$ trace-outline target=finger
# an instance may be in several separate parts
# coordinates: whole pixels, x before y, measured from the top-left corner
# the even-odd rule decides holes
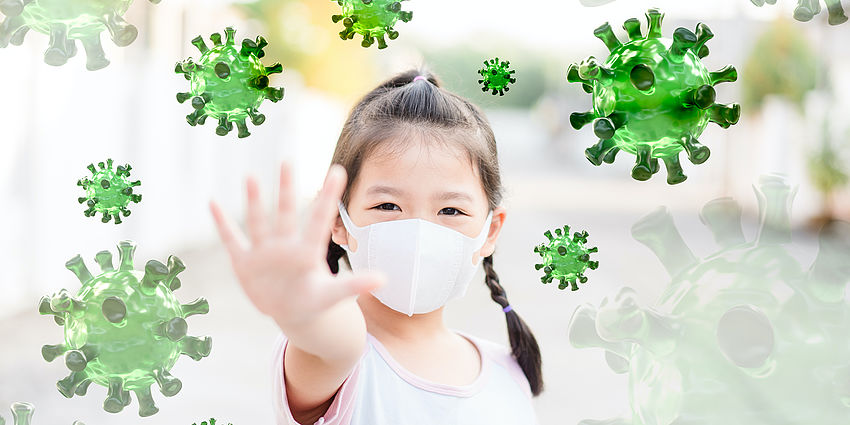
[[[386,284],[386,276],[382,273],[374,271],[356,273],[345,276],[338,276],[330,279],[325,287],[319,291],[319,300],[320,307],[329,307],[346,298],[352,296],[367,293],[380,287]]]
[[[217,203],[210,201],[210,209],[220,237],[229,253],[232,258],[235,258],[243,253],[246,245],[245,240],[245,236],[239,228],[226,216]]]
[[[259,194],[259,186],[255,178],[249,177],[246,182],[247,204],[246,217],[248,232],[253,244],[258,246],[265,239],[266,231],[266,225],[262,210],[262,206]]]
[[[345,169],[341,166],[335,164],[330,167],[322,189],[313,204],[305,231],[304,241],[307,249],[313,250],[316,255],[325,256],[332,226],[338,214],[338,203],[344,190],[346,179]]]
[[[278,235],[288,235],[292,233],[295,227],[295,209],[292,183],[291,166],[287,163],[282,163],[280,170],[280,175],[278,201],[278,207],[275,224],[275,230]]]

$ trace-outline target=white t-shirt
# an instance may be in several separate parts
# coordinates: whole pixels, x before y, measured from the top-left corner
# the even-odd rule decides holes
[[[282,334],[275,353],[275,406],[278,425],[538,425],[531,399],[530,386],[521,369],[506,347],[455,330],[455,332],[471,341],[478,350],[482,362],[479,376],[472,384],[464,386],[452,386],[432,382],[419,377],[406,370],[392,358],[384,346],[372,334],[367,334],[368,343],[363,355],[339,390],[325,415],[313,424],[300,424],[294,420],[289,407],[284,384],[284,355],[287,339]]]

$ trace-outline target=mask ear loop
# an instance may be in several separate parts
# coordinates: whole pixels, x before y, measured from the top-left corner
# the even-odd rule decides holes
[[[351,220],[343,203],[340,201],[338,204],[339,213],[345,227],[349,234],[351,234],[356,239],[362,235],[362,232],[365,227],[360,227],[355,225]],[[347,244],[339,245],[348,252],[351,252]]]

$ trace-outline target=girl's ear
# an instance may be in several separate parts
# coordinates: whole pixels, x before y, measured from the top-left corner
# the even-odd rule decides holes
[[[341,217],[338,214],[332,228],[332,233],[331,237],[332,241],[338,245],[348,245],[348,234],[345,228]]]
[[[495,245],[500,233],[506,217],[506,210],[502,205],[493,210],[492,220],[490,224],[488,236],[479,252],[480,257],[486,257],[492,255],[495,249]]]

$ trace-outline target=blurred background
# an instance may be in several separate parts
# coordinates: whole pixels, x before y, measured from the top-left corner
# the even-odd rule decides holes
[[[410,0],[403,7],[415,13],[412,22],[396,24],[401,35],[384,50],[360,48],[360,40],[342,41],[330,16],[340,12],[336,2],[321,0],[166,0],[157,5],[135,0],[124,18],[139,28],[139,37],[130,47],[118,48],[104,35],[103,44],[111,65],[96,72],[86,72],[84,51],[60,68],[42,62],[49,37],[31,31],[23,45],[0,49],[0,313],[0,415],[16,400],[36,404],[35,424],[69,424],[77,418],[89,425],[158,423],[190,424],[213,417],[236,425],[273,423],[270,361],[277,327],[253,309],[239,288],[208,213],[208,200],[215,199],[242,221],[244,177],[254,174],[263,182],[267,204],[273,197],[280,162],[294,163],[299,206],[303,211],[320,186],[342,125],[355,101],[385,78],[411,67],[428,66],[447,86],[485,108],[498,139],[509,215],[494,261],[513,304],[535,332],[542,349],[547,390],[535,400],[541,424],[572,424],[581,419],[615,416],[628,410],[626,376],[610,373],[599,350],[574,350],[565,335],[571,314],[581,302],[595,304],[624,285],[632,286],[649,305],[670,281],[654,254],[629,236],[632,223],[662,204],[670,208],[684,238],[698,256],[716,251],[709,232],[699,223],[698,211],[706,201],[727,195],[738,199],[744,207],[747,236],[752,237],[758,210],[751,186],[760,174],[778,171],[799,187],[793,209],[795,247],[805,265],[817,252],[816,231],[834,219],[850,220],[850,57],[847,53],[850,25],[828,26],[825,12],[806,24],[792,20],[794,0],[759,8],[747,0],[623,0],[598,7],[583,7],[578,0]],[[183,392],[169,399],[153,391],[161,412],[151,418],[138,418],[136,400],[117,416],[101,410],[106,389],[92,385],[87,396],[63,399],[54,383],[68,374],[63,362],[44,363],[39,347],[62,342],[62,329],[36,311],[39,298],[65,287],[76,292],[78,282],[63,263],[78,253],[95,269],[94,255],[124,239],[137,242],[136,265],[175,254],[187,264],[178,296],[184,303],[202,295],[210,301],[211,313],[189,319],[189,334],[213,336],[213,354],[199,363],[182,357],[171,373],[184,381]],[[647,183],[631,180],[632,155],[621,154],[616,163],[595,168],[584,158],[584,149],[597,142],[589,127],[577,132],[569,126],[569,113],[590,109],[591,97],[565,79],[567,66],[588,56],[605,57],[608,51],[592,31],[607,20],[623,40],[622,21],[643,15],[649,7],[659,7],[667,14],[662,33],[669,38],[676,27],[707,23],[715,33],[705,65],[712,71],[733,63],[739,71],[738,83],[718,85],[718,103],[742,103],[741,122],[726,131],[711,123],[699,140],[713,151],[710,159],[698,167],[682,159],[688,182],[668,187],[663,170]],[[264,63],[282,62],[285,72],[272,78],[272,85],[286,88],[283,101],[260,106],[268,120],[246,139],[215,136],[215,124],[191,128],[184,119],[192,107],[175,102],[175,93],[187,91],[188,82],[173,72],[174,62],[199,55],[189,40],[223,30],[234,25],[238,39],[263,35],[269,41]],[[588,231],[601,265],[578,293],[540,285],[532,247],[544,241],[543,231],[566,224]],[[83,216],[77,179],[89,174],[85,166],[108,159],[131,164],[143,198],[120,226]],[[507,345],[503,313],[489,298],[480,273],[466,296],[447,307],[449,325]],[[504,98],[481,92],[477,79],[482,60],[494,57],[510,60],[518,81]]]

